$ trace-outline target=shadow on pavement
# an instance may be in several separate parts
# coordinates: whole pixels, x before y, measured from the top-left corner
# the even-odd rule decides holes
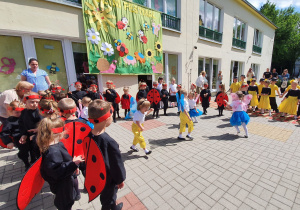
[[[215,127],[219,128],[225,128],[232,127],[230,123],[226,124],[222,124]]]
[[[176,146],[178,144],[176,143],[182,142],[176,138],[167,138],[165,139],[150,139],[148,140],[150,145],[152,149],[154,149],[161,146],[164,147],[172,146]]]
[[[224,119],[220,119],[225,122],[230,122],[230,118],[226,118]]]
[[[140,158],[148,159],[148,157],[147,157],[142,149],[138,149],[140,150],[139,152],[129,151],[125,153],[121,153],[122,158],[124,161],[124,162],[128,160]],[[139,154],[141,155],[138,155]]]
[[[203,137],[208,139],[211,140],[218,140],[231,141],[241,138],[240,136],[233,134],[226,133],[228,134],[224,134],[217,136],[203,136]]]
[[[180,123],[176,124],[167,124],[169,130],[170,129],[179,129],[180,127]]]
[[[216,115],[208,116],[203,116],[203,115],[199,118],[202,119],[208,119],[217,118],[220,116]]]

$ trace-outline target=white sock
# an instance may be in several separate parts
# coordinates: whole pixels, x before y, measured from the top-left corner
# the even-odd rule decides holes
[[[246,124],[244,123],[242,123],[242,125],[244,129],[246,136],[248,136],[248,129]]]
[[[294,115],[294,119],[296,120],[297,119],[297,115]]]
[[[131,148],[136,149],[136,146],[134,145],[131,146],[133,147]]]
[[[191,133],[188,133],[187,136],[191,137]]]
[[[179,138],[183,138],[181,133],[180,135],[179,133]]]
[[[261,113],[264,113],[264,109],[261,109]]]
[[[150,151],[146,149],[146,148],[144,149],[145,153],[148,153]]]
[[[238,127],[239,126],[234,126],[236,129],[238,134],[239,132],[240,134],[240,131]]]
[[[195,116],[195,122],[198,122],[197,118]]]

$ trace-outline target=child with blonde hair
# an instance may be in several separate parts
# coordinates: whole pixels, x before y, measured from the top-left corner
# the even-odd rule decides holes
[[[81,100],[79,100],[79,115],[80,117],[78,118],[81,118],[87,121],[88,121],[88,107],[89,105],[92,101],[92,99],[86,96]]]
[[[192,91],[192,92],[189,93],[188,96],[189,110],[190,108],[189,113],[190,117],[195,121],[192,122],[197,123],[198,123],[197,117],[202,115],[203,114],[200,110],[196,108],[196,104],[197,100],[196,97],[196,93]]]
[[[52,100],[46,99],[42,99],[39,103],[39,112],[41,116],[46,117],[50,117],[54,114],[59,115],[59,112],[57,102]]]
[[[137,105],[137,111],[134,113],[132,127],[132,131],[134,135],[134,138],[132,146],[129,148],[137,152],[139,151],[137,147],[136,149],[136,145],[139,143],[141,148],[143,149],[146,155],[152,154],[151,153],[152,151],[147,149],[146,146],[145,140],[142,134],[143,129],[144,131],[144,126],[145,116],[154,110],[151,108],[149,111],[150,106],[150,102],[145,100],[146,99],[140,99]]]
[[[258,101],[259,93],[258,87],[255,85],[256,81],[255,79],[251,78],[250,80],[250,84],[248,90],[248,94],[251,94],[252,95],[252,99],[251,100],[250,105],[254,113],[256,108],[259,103]]]
[[[64,145],[60,140],[64,137],[64,123],[62,119],[58,117],[55,118],[44,118],[39,124],[38,128],[37,143],[42,154],[42,160],[40,168],[41,175],[45,181],[49,183],[51,192],[55,194],[54,205],[59,209],[70,209],[74,203],[75,198],[73,193],[78,190],[78,181],[75,174],[78,174],[78,167],[80,163],[84,161],[80,156],[72,158],[68,152]]]
[[[129,87],[124,87],[123,89],[124,93],[121,98],[121,105],[123,110],[124,108],[125,112],[125,118],[128,112],[129,114],[130,108],[130,103],[131,95],[129,93]]]
[[[178,139],[181,140],[185,140],[185,139],[182,135],[183,132],[185,132],[186,126],[187,124],[188,126],[188,133],[186,137],[191,140],[193,140],[193,137],[191,137],[191,132],[192,132],[194,128],[193,126],[193,122],[189,114],[190,108],[189,109],[189,104],[187,96],[187,91],[183,89],[181,89],[180,94],[180,100],[178,104],[178,105],[180,109],[180,127]],[[184,99],[181,98],[184,97]]]

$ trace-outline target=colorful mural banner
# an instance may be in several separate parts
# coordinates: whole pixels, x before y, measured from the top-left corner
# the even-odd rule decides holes
[[[162,32],[161,16],[160,12],[146,8],[134,3],[121,0],[83,0],[82,3],[84,24],[86,35],[86,42],[88,55],[89,73],[94,74],[151,74],[156,73],[161,74],[163,70]]]

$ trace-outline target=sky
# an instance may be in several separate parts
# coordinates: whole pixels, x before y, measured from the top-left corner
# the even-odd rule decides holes
[[[283,9],[289,7],[291,5],[293,5],[298,13],[299,11],[300,13],[300,0],[271,0],[269,1],[275,3],[278,9]],[[259,10],[262,5],[268,1],[266,0],[248,0],[251,4]]]

